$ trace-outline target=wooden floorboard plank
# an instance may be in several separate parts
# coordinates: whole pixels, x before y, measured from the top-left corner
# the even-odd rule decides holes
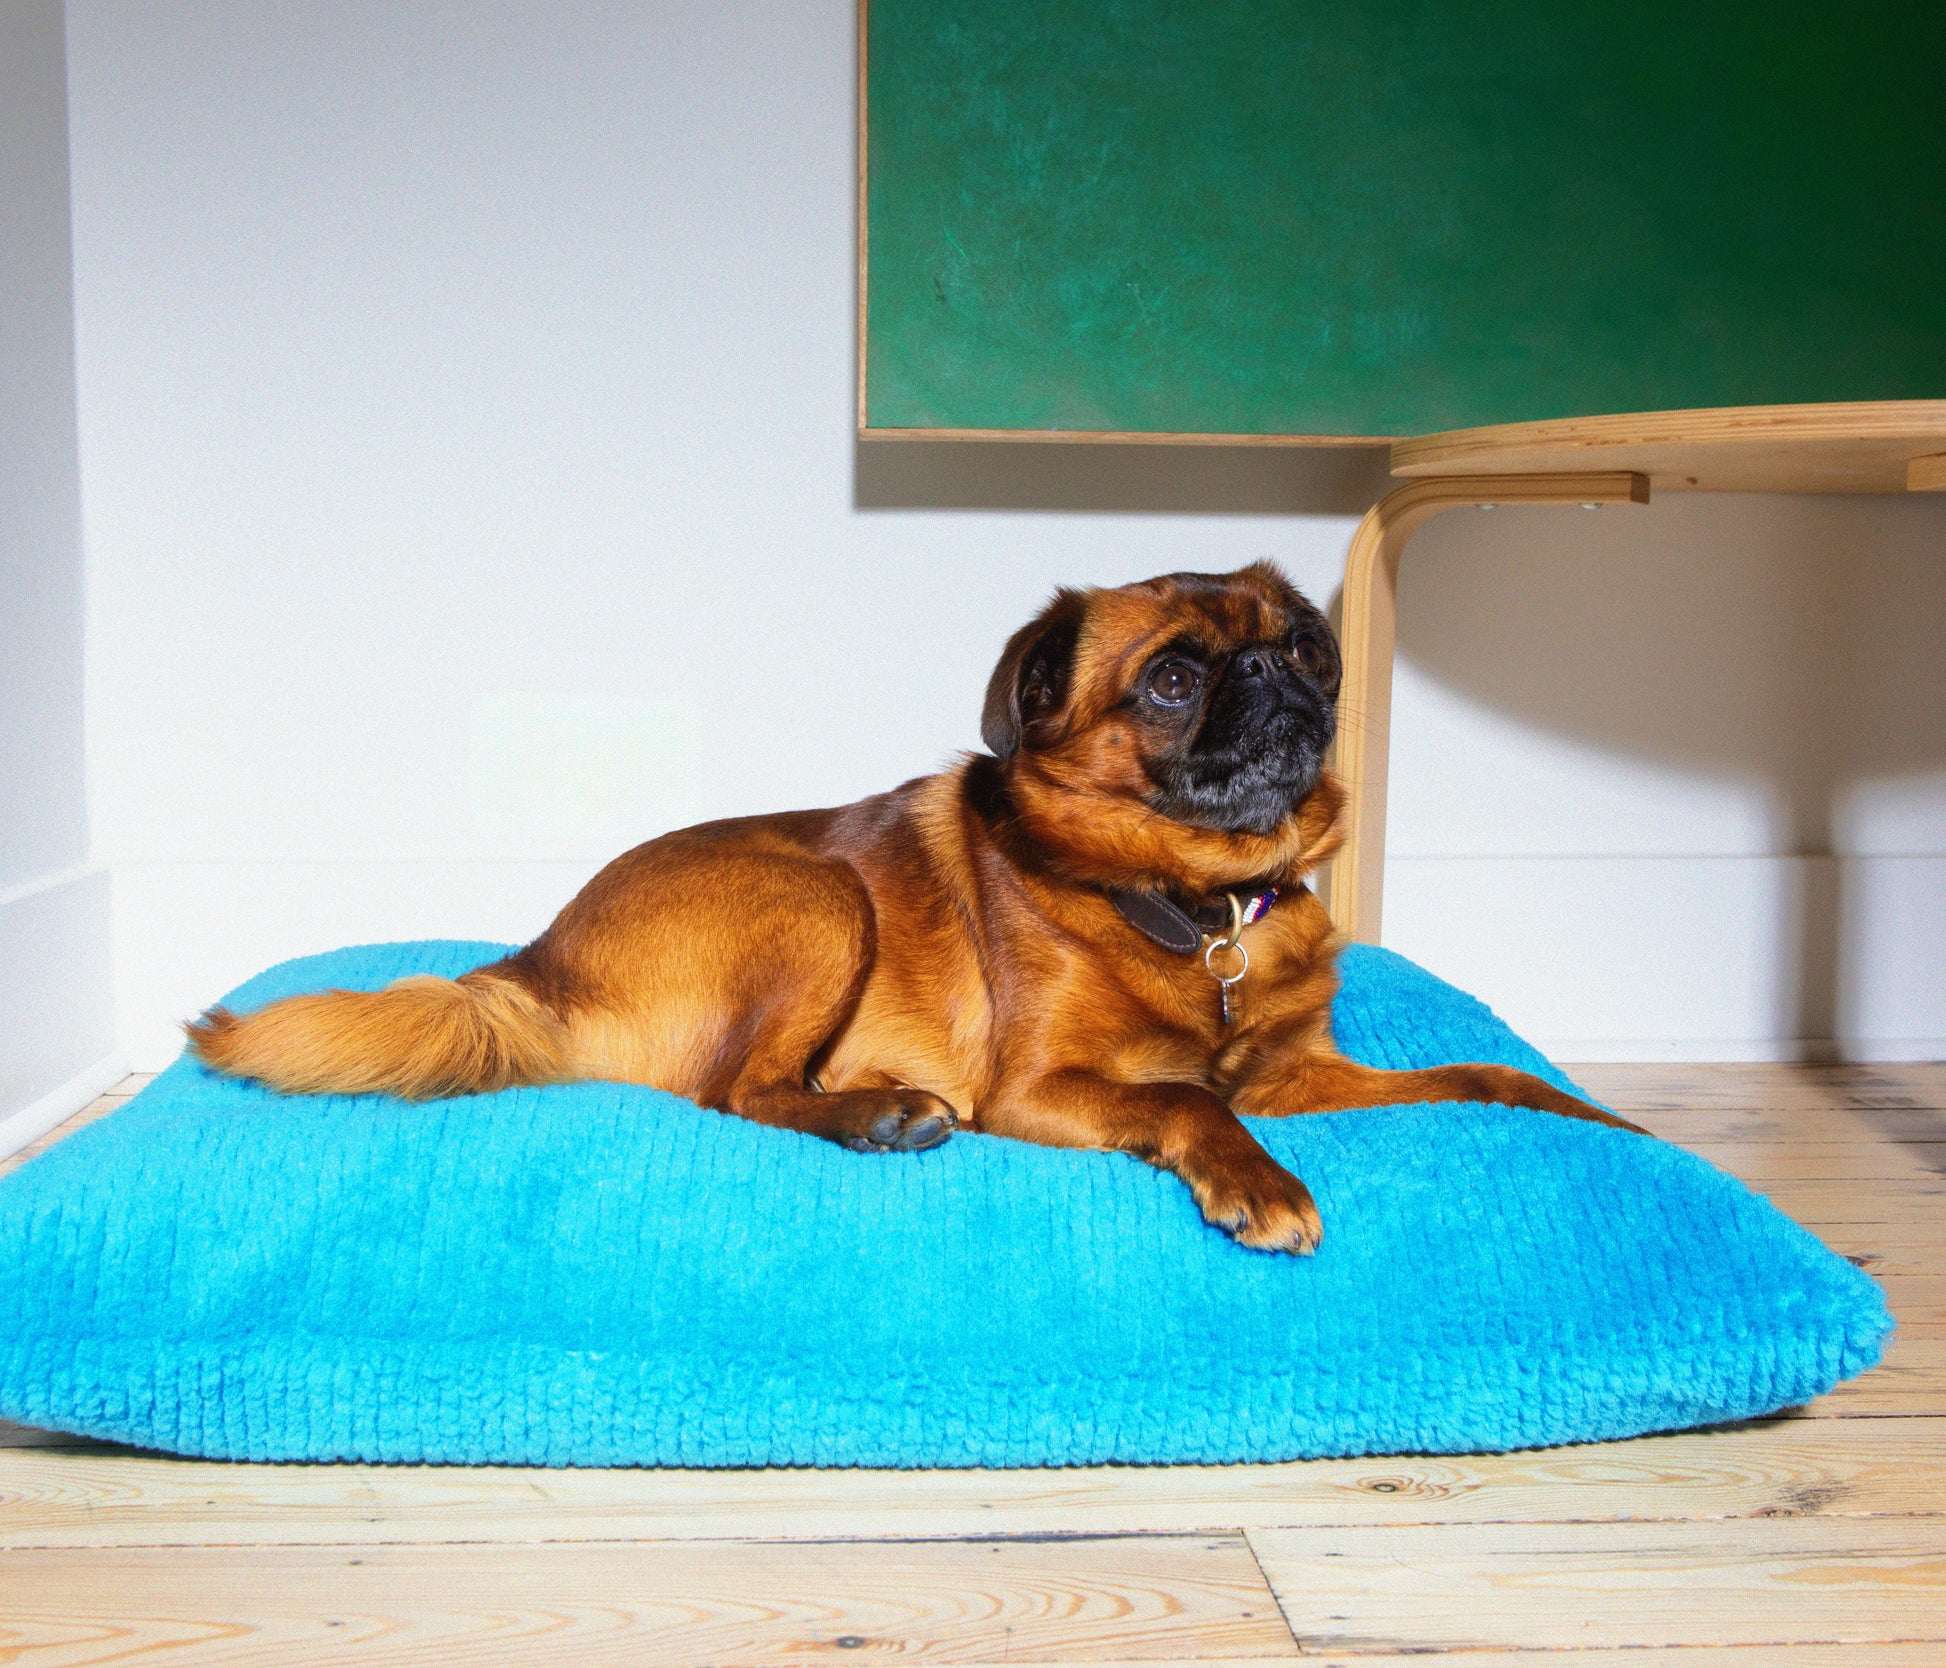
[[[1862,1185],[1831,1181],[1779,1179],[1752,1188],[1786,1214],[1815,1231],[1826,1225],[1875,1225],[1904,1227],[1922,1232],[1946,1220],[1946,1176],[1931,1180],[1884,1180]]]
[[[1881,1364],[1856,1379],[1840,1385],[1799,1412],[1798,1417],[1833,1418],[1937,1415],[1946,1409],[1946,1339],[1918,1336],[1912,1329],[1900,1329],[1890,1337]]]
[[[1901,1326],[1912,1326],[1916,1335],[1921,1323],[1946,1324],[1946,1274],[1902,1274],[1873,1272],[1885,1292],[1887,1302]]]
[[[1820,1134],[1794,1133],[1773,1124],[1767,1128],[1667,1119],[1652,1123],[1652,1114],[1642,1114],[1636,1119],[1655,1136],[1736,1174],[1760,1168],[1781,1174],[1787,1167],[1809,1179],[1839,1181],[1888,1179],[1933,1182],[1946,1173],[1946,1141],[1940,1133],[1946,1124],[1931,1124],[1899,1134],[1826,1127]]]
[[[1307,1649],[1300,1660],[1314,1668],[1946,1668],[1946,1643],[1903,1642],[1896,1644],[1793,1645],[1598,1649],[1568,1647],[1546,1650],[1381,1653]]]
[[[1787,1105],[1710,1105],[1670,1101],[1631,1105],[1629,1097],[1594,1096],[1664,1139],[1810,1140],[1867,1137],[1937,1140],[1946,1124],[1946,1109],[1913,1104],[1902,1106],[1837,1106],[1808,1097]]]
[[[1941,1199],[1946,1199],[1946,1176],[1926,1172],[1876,1178],[1863,1185],[1840,1178],[1778,1176],[1751,1190],[1768,1195],[1784,1209],[1786,1203],[1814,1218],[1835,1221],[1908,1221],[1920,1226],[1939,1224]]]
[[[1827,1066],[1802,1064],[1626,1062],[1622,1063],[1563,1063],[1562,1070],[1594,1095],[1640,1108],[1658,1104],[1674,1107],[1818,1107],[1946,1111],[1946,1063],[1884,1063]]]
[[[1946,1094],[1916,1093],[1894,1086],[1869,1095],[1833,1089],[1811,1080],[1781,1085],[1773,1092],[1730,1083],[1700,1083],[1660,1090],[1644,1085],[1601,1088],[1584,1084],[1584,1091],[1629,1112],[1732,1122],[1742,1118],[1782,1120],[1793,1127],[1873,1128],[1892,1129],[1935,1127],[1946,1112]]]
[[[86,1125],[126,1104],[131,1097],[112,1092],[98,1097],[67,1120],[15,1152],[0,1159],[0,1178],[13,1171]]]
[[[1898,1249],[1911,1260],[1922,1265],[1917,1272],[1946,1273],[1946,1214],[1938,1222],[1912,1221],[1893,1223],[1825,1223],[1818,1226],[1819,1235],[1836,1248],[1838,1238],[1843,1238],[1846,1254],[1855,1247],[1888,1246]]]
[[[1902,1271],[1921,1276],[1936,1276],[1946,1271],[1946,1256],[1936,1242],[1936,1234],[1915,1224],[1801,1222],[1834,1252],[1849,1258],[1876,1258],[1903,1265]],[[1873,1272],[1870,1262],[1859,1264]]]
[[[1764,1143],[1714,1140],[1676,1143],[1717,1167],[1754,1185],[1760,1180],[1807,1180],[1849,1184],[1912,1179],[1923,1184],[1946,1176],[1946,1139],[1899,1143],[1883,1141],[1776,1141]]]
[[[1206,1657],[1263,1660],[1295,1656],[1295,1647],[1246,1542],[1234,1535],[1209,1538],[767,1545],[658,1543],[562,1547],[254,1548],[9,1553],[0,1604],[0,1655],[19,1668],[58,1668],[149,1654],[199,1664],[484,1664],[800,1663],[808,1656],[854,1661],[889,1655],[922,1662],[994,1662],[1006,1659],[1192,1661]]]
[[[1640,1091],[1619,1093],[1584,1084],[1585,1093],[1630,1115],[1733,1124],[1744,1117],[1759,1122],[1774,1120],[1789,1128],[1862,1128],[1936,1130],[1946,1108],[1939,1097],[1891,1091],[1874,1095],[1834,1095],[1807,1083],[1764,1093],[1691,1087],[1662,1092]]]
[[[1463,1530],[1415,1527],[1251,1531],[1248,1537],[1305,1652],[1582,1648],[1645,1649],[1677,1646],[1927,1642],[1946,1641],[1946,1519],[1797,1519],[1684,1524],[1477,1525]]]
[[[1881,1281],[1890,1277],[1938,1278],[1937,1256],[1931,1245],[1916,1245],[1885,1238],[1869,1239],[1855,1235],[1840,1237],[1838,1227],[1818,1235],[1831,1250]]]
[[[1907,1134],[1936,1140],[1941,1123],[1946,1121],[1946,1107],[1915,1097],[1890,1095],[1867,1101],[1839,1101],[1813,1091],[1770,1097],[1695,1096],[1680,1091],[1665,1095],[1623,1094],[1601,1097],[1630,1114],[1692,1125],[1699,1130],[1717,1127],[1733,1132],[1777,1133],[1802,1138],[1859,1133]]]
[[[1627,1097],[1595,1097],[1662,1138],[1677,1140],[1750,1140],[1759,1142],[1867,1139],[1877,1138],[1937,1141],[1946,1127],[1946,1110],[1914,1104],[1906,1106],[1837,1106],[1807,1098],[1787,1106],[1749,1106],[1669,1103],[1629,1104]]]
[[[1734,1131],[1771,1129],[1811,1139],[1823,1133],[1883,1132],[1936,1136],[1942,1121],[1946,1121],[1946,1106],[1930,1097],[1891,1093],[1870,1097],[1841,1097],[1805,1084],[1778,1094],[1742,1094],[1675,1089],[1667,1093],[1585,1091],[1631,1115],[1704,1129],[1715,1126]]]
[[[0,1454],[0,1546],[18,1548],[241,1544],[411,1543],[458,1539],[498,1542],[680,1538],[857,1538],[1124,1532],[1177,1533],[1245,1527],[1424,1524],[1572,1520],[1726,1519],[1776,1515],[1946,1514],[1946,1417],[1861,1421],[1785,1419],[1742,1427],[1503,1455],[1401,1456],[1242,1467],[1105,1467],[1062,1471],[932,1472],[494,1470],[486,1468],[231,1465],[135,1454],[104,1455],[29,1449]]]

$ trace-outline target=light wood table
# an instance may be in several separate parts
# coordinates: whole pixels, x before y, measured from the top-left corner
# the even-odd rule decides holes
[[[1679,490],[1815,493],[1946,491],[1946,400],[1712,409],[1555,420],[1449,432],[1394,443],[1391,470],[1406,482],[1368,512],[1354,535],[1347,561],[1341,628],[1344,670],[1335,765],[1348,790],[1348,842],[1322,878],[1321,892],[1338,927],[1357,942],[1378,943],[1381,931],[1387,778],[1397,579],[1402,554],[1416,528],[1441,510],[1478,505],[1648,503],[1652,491]]]

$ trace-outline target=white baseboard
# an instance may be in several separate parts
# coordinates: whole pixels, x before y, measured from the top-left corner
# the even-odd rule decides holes
[[[1598,1061],[1894,1060],[1939,1057],[1946,1034],[1946,982],[1939,977],[1939,946],[1946,943],[1946,855],[1861,857],[1649,856],[1582,858],[1397,858],[1388,860],[1384,943],[1491,1005],[1513,1028],[1558,1058]]]
[[[126,1057],[117,1052],[102,1059],[55,1090],[0,1121],[0,1160],[12,1155],[68,1119],[128,1074]]]

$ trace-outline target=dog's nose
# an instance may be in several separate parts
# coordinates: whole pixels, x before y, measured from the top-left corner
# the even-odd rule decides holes
[[[1241,677],[1253,679],[1264,679],[1272,677],[1277,669],[1275,659],[1269,651],[1261,648],[1250,648],[1237,653],[1233,663],[1236,674]]]

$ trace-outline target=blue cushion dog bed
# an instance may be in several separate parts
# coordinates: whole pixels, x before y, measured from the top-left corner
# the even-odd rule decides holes
[[[0,1182],[0,1416],[176,1452],[225,1458],[538,1464],[984,1466],[1259,1460],[1385,1452],[1493,1450],[1613,1437],[1744,1417],[1803,1402],[1876,1362],[1891,1321],[1875,1284],[1728,1176],[1672,1146],[1585,1123],[1497,1106],[1419,1106],[1251,1122],[1256,1135],[1317,1194],[1327,1237],[1310,1260],[1244,1250],[1204,1224],[1180,1181],[1131,1159],[966,1135],[922,1156],[863,1156],[627,1085],[582,1084],[410,1106],[379,1097],[285,1098],[210,1074],[186,1056],[131,1102]],[[1566,1082],[1480,1004],[1389,952],[1352,949],[1334,1019],[1342,1047],[1377,1066],[1497,1059]],[[237,1010],[324,987],[375,988],[410,971],[455,974],[502,954],[499,945],[427,942],[355,949],[280,965],[226,999]]]

